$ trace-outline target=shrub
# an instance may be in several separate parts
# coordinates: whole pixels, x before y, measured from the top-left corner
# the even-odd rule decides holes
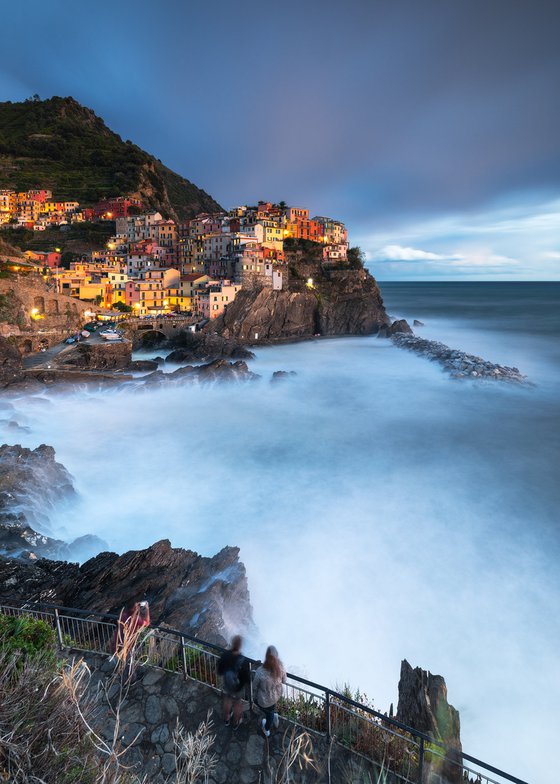
[[[7,654],[18,651],[27,655],[34,655],[40,652],[54,653],[55,633],[51,626],[45,622],[28,616],[15,617],[0,615],[0,645]]]

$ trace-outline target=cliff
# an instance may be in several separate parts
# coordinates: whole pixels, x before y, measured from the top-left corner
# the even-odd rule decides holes
[[[20,103],[0,102],[0,188],[23,190],[41,187],[51,189],[56,200],[78,200],[82,206],[92,205],[103,197],[126,195],[141,199],[145,208],[160,210],[167,218],[184,219],[203,211],[214,211],[220,208],[214,199],[192,183],[174,172],[130,141],[123,141],[119,135],[110,130],[95,113],[72,98],[53,97],[44,101],[31,100]]]
[[[297,249],[285,252],[290,274],[287,284],[281,291],[258,287],[241,290],[222,316],[209,327],[226,337],[250,343],[269,342],[312,337],[316,335],[338,336],[347,335],[365,335],[375,333],[390,323],[386,313],[380,291],[375,280],[363,267],[335,269],[322,268],[322,247],[309,242],[305,249]]]
[[[81,564],[45,559],[28,562],[0,557],[0,602],[44,601],[71,607],[86,608],[92,611],[117,614],[129,598],[149,600],[153,624],[164,624],[217,644],[227,645],[233,633],[253,632],[253,623],[245,567],[239,560],[239,548],[226,547],[213,557],[203,557],[192,551],[171,547],[169,540],[163,540],[143,550],[131,550],[121,555],[111,552],[102,552]]]

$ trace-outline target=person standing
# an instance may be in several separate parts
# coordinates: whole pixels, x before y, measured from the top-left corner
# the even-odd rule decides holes
[[[135,645],[139,632],[144,628],[150,626],[150,613],[148,601],[137,602],[135,599],[131,599],[121,611],[117,623],[117,629],[114,641],[114,651],[118,652],[126,648],[126,653]]]
[[[228,727],[233,713],[235,730],[242,722],[242,701],[246,685],[249,683],[250,673],[249,661],[241,654],[242,640],[241,636],[237,635],[232,638],[231,648],[223,653],[218,663],[218,673],[222,678],[222,682],[224,701],[224,722]]]
[[[269,737],[272,726],[278,726],[278,715],[276,711],[276,704],[282,693],[282,684],[286,682],[286,671],[279,658],[277,649],[273,646],[269,646],[266,651],[264,662],[256,671],[253,683],[253,694],[255,702],[265,715],[261,722],[262,730],[265,737]]]

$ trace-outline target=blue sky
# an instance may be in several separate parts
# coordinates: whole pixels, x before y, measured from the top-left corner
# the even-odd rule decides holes
[[[235,4],[216,0],[211,6],[186,0],[149,3],[143,0],[78,4],[64,0],[48,5],[34,1],[3,9],[3,55],[0,71],[0,94],[4,100],[22,100],[31,95],[71,95],[97,112],[122,138],[129,138],[204,189],[226,207],[265,198],[309,206],[313,214],[329,214],[345,221],[379,279],[560,279],[560,6],[553,1],[489,0],[286,0],[280,4],[242,0]]]

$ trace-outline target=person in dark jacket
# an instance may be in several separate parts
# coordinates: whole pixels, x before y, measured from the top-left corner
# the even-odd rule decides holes
[[[231,648],[223,653],[218,663],[218,673],[222,678],[222,683],[224,702],[224,724],[229,725],[233,714],[234,721],[233,728],[237,729],[242,722],[242,715],[243,709],[242,700],[245,692],[245,688],[250,679],[250,670],[249,661],[241,654],[242,638],[238,635],[232,637]]]

